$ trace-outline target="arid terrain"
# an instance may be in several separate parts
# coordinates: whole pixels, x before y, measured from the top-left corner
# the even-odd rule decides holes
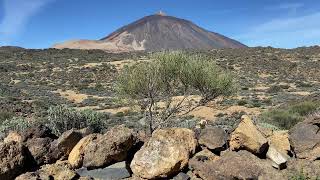
[[[319,178],[319,144],[320,70],[320,47],[308,47],[293,49],[279,49],[267,47],[236,49],[196,50],[184,52],[188,54],[202,54],[209,58],[219,66],[232,74],[237,92],[230,97],[216,99],[205,106],[201,106],[184,116],[176,115],[148,136],[146,118],[140,109],[131,102],[123,99],[116,93],[115,84],[119,74],[126,67],[139,62],[154,61],[151,57],[152,52],[108,53],[101,50],[92,50],[52,49],[36,50],[13,47],[0,47],[0,179],[73,179],[187,179],[198,180],[233,179],[288,179]],[[178,101],[183,97],[177,92],[172,101]],[[191,95],[186,97],[196,101],[198,95]]]
[[[49,106],[60,104],[65,104],[81,109],[88,108],[104,112],[117,113],[129,110],[125,104],[121,104],[114,92],[114,81],[119,71],[126,65],[140,61],[149,61],[148,54],[143,52],[114,54],[96,50],[58,50],[54,49],[40,50],[31,50],[1,47],[0,51],[1,109],[11,112],[19,116],[30,117],[41,117]],[[210,120],[223,113],[230,114],[238,111],[242,111],[256,115],[269,108],[280,106],[309,99],[315,100],[319,99],[320,79],[320,47],[309,47],[290,50],[267,48],[233,49],[214,50],[193,53],[203,53],[209,56],[219,65],[232,72],[238,84],[238,93],[231,98],[225,99],[208,107],[201,107],[191,114]]]

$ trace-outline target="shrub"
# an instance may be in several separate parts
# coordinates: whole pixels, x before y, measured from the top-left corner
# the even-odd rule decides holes
[[[0,122],[0,134],[2,133],[4,134],[10,131],[15,131],[20,132],[30,127],[31,127],[32,123],[29,122],[25,119],[21,117],[12,117],[14,118],[4,120],[3,122]]]
[[[198,107],[204,105],[220,96],[230,96],[234,91],[234,81],[230,74],[226,72],[215,64],[209,57],[202,55],[191,55],[181,52],[166,52],[153,54],[151,58],[154,61],[140,63],[130,66],[126,66],[120,74],[117,80],[116,88],[119,96],[125,98],[135,100],[148,117],[148,124],[150,132],[157,128],[171,117],[179,113],[186,114]],[[196,95],[200,96],[200,100],[196,102],[191,101],[190,95]],[[173,98],[178,95],[182,96],[181,100]],[[164,104],[162,107],[158,104]]]
[[[318,102],[307,101],[303,102],[290,106],[289,111],[293,113],[297,113],[302,116],[305,116],[315,111],[320,107],[320,103]]]
[[[258,125],[261,127],[273,130],[273,131],[277,131],[280,130],[279,127],[276,126],[268,123],[262,122],[261,121]]]
[[[0,123],[8,119],[11,119],[14,115],[15,114],[6,110],[0,110]]]
[[[78,129],[88,127],[92,128],[95,132],[98,132],[105,128],[106,123],[105,123],[108,116],[105,114],[96,112],[91,110],[87,110],[79,111],[73,108],[70,108],[66,106],[63,106],[59,105],[61,106],[56,106],[48,108],[48,114],[47,121],[45,122],[48,127],[52,129],[55,134],[59,135],[68,130],[73,128]]]
[[[243,106],[249,103],[245,100],[240,100],[236,103],[240,106]]]
[[[285,110],[272,110],[262,114],[262,121],[276,126],[282,129],[289,129],[302,120],[302,117],[297,113],[293,113],[289,111]]]
[[[276,126],[282,129],[289,129],[293,127],[294,125],[303,120],[305,116],[314,112],[320,107],[320,103],[318,102],[304,101],[306,102],[303,102],[291,105],[284,108],[278,109],[274,109],[266,112],[262,114],[261,118],[263,122],[271,124]]]
[[[252,99],[252,106],[255,107],[261,107],[262,105],[262,104],[258,99],[254,99],[253,101]]]

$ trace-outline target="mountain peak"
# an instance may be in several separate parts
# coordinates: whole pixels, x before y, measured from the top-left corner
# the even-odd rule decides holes
[[[166,13],[165,13],[161,10],[157,12],[156,15],[162,16],[166,16]]]
[[[162,11],[160,11],[153,15],[144,17],[132,23],[122,27],[105,37],[99,40],[88,40],[70,41],[55,45],[54,48],[89,49],[100,49],[113,52],[126,51],[134,51],[141,50],[152,51],[171,50],[194,49],[201,49],[205,50],[221,48],[244,48],[246,46],[234,40],[214,32],[208,31],[187,20],[178,18],[172,16],[168,16]]]

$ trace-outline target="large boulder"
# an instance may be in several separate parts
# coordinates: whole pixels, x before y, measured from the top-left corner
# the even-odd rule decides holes
[[[89,169],[93,169],[98,168],[105,167],[114,163],[123,161],[127,158],[128,152],[134,145],[136,141],[135,135],[132,129],[129,129],[122,125],[114,127],[104,134],[98,134],[91,137],[93,138],[89,138],[78,143],[80,145],[76,145],[77,150],[73,151],[73,152],[69,158],[69,162],[74,161],[73,165],[78,166],[81,164]]]
[[[2,180],[9,180],[13,179],[17,176],[31,168],[32,163],[31,165],[32,158],[27,148],[20,143],[12,141],[11,142],[5,143],[0,143],[0,179]]]
[[[208,180],[225,179],[269,179],[280,180],[284,178],[277,170],[273,169],[267,161],[259,159],[259,158],[247,151],[242,151],[237,152],[231,151],[224,152],[221,157],[213,161],[211,160],[204,160],[192,165],[191,169],[192,169],[193,174],[197,177]]]
[[[34,138],[28,139],[25,143],[37,164],[38,165],[40,166],[44,164],[53,163],[57,160],[56,158],[52,157],[52,155],[50,151],[51,144],[53,140],[53,139],[47,137],[45,138]]]
[[[39,166],[49,163],[54,163],[57,159],[53,157],[51,152],[50,150],[51,144],[56,138],[57,140],[57,136],[53,134],[51,130],[47,127],[43,125],[39,125],[28,129],[21,134],[23,144],[27,147],[34,158],[34,159]]]
[[[310,116],[303,121],[294,126],[289,132],[289,138],[291,143],[298,158],[305,159],[315,159],[320,158],[320,151],[318,150],[320,147],[320,132],[319,134],[320,126],[320,113]]]
[[[195,154],[189,161],[189,169],[193,169],[193,167],[198,165],[199,163],[203,163],[205,161],[214,161],[220,158],[216,155],[207,149],[205,149]]]
[[[185,167],[188,163],[190,156],[195,153],[195,150],[197,145],[197,141],[195,138],[195,133],[191,130],[183,128],[172,128],[168,129],[159,129],[153,132],[152,136],[134,156],[130,166],[133,174],[142,178],[150,179],[161,178],[166,178],[173,175],[177,173]]]
[[[282,169],[286,168],[286,165],[288,160],[292,155],[293,157],[293,151],[292,153],[288,135],[288,131],[275,131],[268,137],[269,143],[269,147],[268,151],[266,155],[272,162],[273,167],[277,168],[278,169]]]
[[[68,161],[72,168],[78,168],[82,167],[83,163],[83,160],[85,147],[95,139],[97,138],[97,134],[91,134],[87,136],[86,136],[79,141],[72,150],[69,155],[68,160]]]
[[[73,180],[79,178],[79,175],[75,172],[69,169],[66,165],[62,164],[51,164],[49,165],[44,165],[38,170],[34,172],[28,172],[17,177],[16,180],[40,180],[38,179],[45,180]]]
[[[288,156],[288,157],[293,155],[293,153],[291,149],[291,146],[289,140],[289,135],[287,130],[283,130],[285,131],[274,131],[271,136],[268,137],[269,145],[270,146],[274,147],[279,152],[283,155]]]
[[[200,145],[206,147],[211,150],[217,153],[218,153],[226,148],[227,134],[224,129],[216,127],[207,127],[203,129],[202,128],[198,139],[198,141]]]
[[[244,115],[245,116],[242,116],[241,120],[237,128],[232,132],[229,144],[231,150],[246,150],[255,154],[260,155],[264,155],[266,152],[268,148],[268,141],[263,135],[257,128],[252,121],[248,116]]]
[[[74,147],[82,138],[82,133],[81,133],[77,130],[72,129],[65,132],[57,139],[51,143],[50,151],[52,152],[52,156],[56,159],[66,159],[69,155],[69,154]]]
[[[24,142],[28,140],[28,139],[37,138],[46,138],[57,139],[57,136],[52,133],[51,129],[43,125],[39,125],[32,128],[27,129],[27,130],[22,133],[22,141]]]

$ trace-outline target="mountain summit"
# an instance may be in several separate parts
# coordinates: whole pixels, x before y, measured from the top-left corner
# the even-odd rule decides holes
[[[54,45],[53,47],[61,49],[63,48],[80,49],[100,49],[108,51],[132,51],[141,50],[152,51],[167,50],[190,49],[204,49],[227,48],[244,48],[246,46],[232,39],[226,37],[217,33],[211,32],[204,29],[187,20],[182,19],[166,15],[166,14],[161,11],[157,14],[144,17],[128,25],[124,26],[107,36],[99,40],[76,40]]]

